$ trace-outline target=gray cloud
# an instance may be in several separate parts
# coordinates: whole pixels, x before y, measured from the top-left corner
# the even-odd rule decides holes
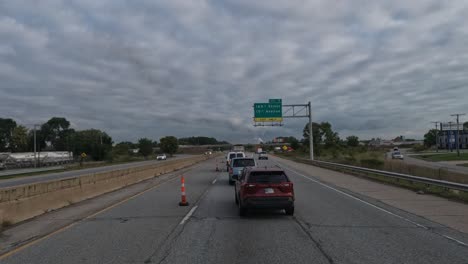
[[[283,98],[284,103],[299,103],[312,102],[315,121],[330,121],[342,136],[355,134],[363,138],[403,135],[420,138],[431,125],[431,120],[448,120],[452,112],[466,111],[468,95],[468,16],[468,4],[464,1],[391,1],[387,2],[349,1],[253,1],[127,1],[70,1],[50,0],[33,3],[25,1],[0,1],[0,115],[14,118],[25,124],[42,122],[53,116],[66,116],[78,130],[93,127],[107,130],[117,140],[133,140],[145,136],[157,139],[165,135],[187,136],[206,135],[236,142],[250,142],[259,137],[263,139],[278,135],[292,135],[300,137],[306,120],[286,120],[284,127],[262,128],[252,126],[252,104],[274,98]]]

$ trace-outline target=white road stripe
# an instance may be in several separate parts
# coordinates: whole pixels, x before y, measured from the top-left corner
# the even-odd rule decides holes
[[[217,180],[217,178],[213,180],[212,183],[213,184],[215,184]]]
[[[179,224],[179,225],[183,225],[192,215],[194,213],[198,206],[194,206],[187,214],[182,220]]]
[[[391,215],[406,221],[426,230],[429,230],[429,228],[404,217],[393,213],[380,207],[365,201],[361,199],[344,192],[318,181],[310,178],[298,172],[283,165],[284,168],[302,177],[318,184],[325,187],[335,191],[353,199],[361,202],[372,207]],[[468,244],[449,236],[441,234],[438,234],[444,237],[461,245],[466,246],[468,247]],[[278,164],[280,163],[275,162]]]
[[[318,184],[325,187],[335,191],[348,197],[358,201],[388,214],[394,216],[424,229],[429,230],[429,228],[425,226],[415,222],[402,216],[398,215],[380,207],[363,200],[359,198],[342,191],[325,184],[316,180],[310,178],[296,171],[291,169],[284,166],[286,169],[302,177]]]
[[[468,244],[465,243],[452,237],[445,235],[443,235],[444,237],[455,242],[464,246],[467,246],[468,248]]]

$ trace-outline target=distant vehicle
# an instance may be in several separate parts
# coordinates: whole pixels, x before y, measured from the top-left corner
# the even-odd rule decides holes
[[[259,147],[258,147],[256,151],[257,154],[259,154],[263,152],[263,149]]]
[[[394,147],[393,150],[393,152],[398,152],[399,150],[399,148],[398,147]]]
[[[236,158],[244,158],[245,156],[244,152],[229,152],[226,157],[226,167],[227,165],[226,171],[229,171],[230,163],[231,159]]]
[[[404,158],[404,157],[399,151],[396,151],[392,152],[392,159],[399,159],[403,160]]]
[[[254,158],[233,158],[231,161],[231,165],[229,169],[229,175],[228,173],[229,180],[229,184],[232,185],[234,184],[233,175],[239,175],[245,167],[255,167],[256,163]]]
[[[268,157],[267,152],[264,151],[260,153],[258,159],[261,160],[268,160]]]
[[[273,209],[284,209],[287,215],[294,215],[294,200],[295,200],[293,184],[289,179],[284,170],[276,168],[245,168],[242,172],[240,176],[233,176],[233,179],[236,180],[235,187],[235,200],[238,205],[240,217],[246,215],[247,210],[256,208]]]
[[[156,159],[159,160],[166,160],[167,158],[168,157],[164,154],[161,154],[157,155]]]
[[[213,153],[211,151],[207,151],[203,154],[207,155],[211,155]]]
[[[245,147],[244,146],[240,144],[237,144],[232,146],[232,151],[235,152],[243,152],[245,151]]]

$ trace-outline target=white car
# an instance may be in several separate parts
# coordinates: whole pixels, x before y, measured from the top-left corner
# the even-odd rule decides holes
[[[392,159],[399,159],[403,160],[404,158],[404,156],[398,151],[394,151],[392,154]]]
[[[166,160],[167,158],[168,157],[164,154],[161,154],[157,155],[156,159],[159,160]]]

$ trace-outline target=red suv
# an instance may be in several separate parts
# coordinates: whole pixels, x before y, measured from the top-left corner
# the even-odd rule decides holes
[[[239,208],[239,215],[244,216],[248,209],[258,208],[279,209],[285,209],[287,215],[294,215],[294,199],[295,201],[293,184],[289,179],[284,170],[277,168],[247,168],[243,170],[242,174],[233,176],[236,181],[235,188],[235,200]]]

